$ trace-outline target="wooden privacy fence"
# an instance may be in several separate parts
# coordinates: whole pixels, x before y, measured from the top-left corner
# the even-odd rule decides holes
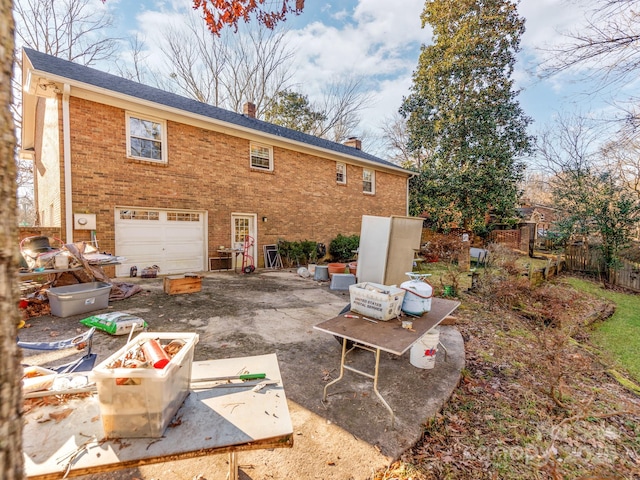
[[[521,234],[520,230],[495,230],[490,233],[489,239],[491,243],[495,243],[505,245],[511,248],[515,249],[519,249],[521,240]]]
[[[616,285],[638,292],[640,292],[640,264],[632,262],[626,260],[622,260],[622,267],[612,271],[610,274],[610,281]]]
[[[600,250],[586,247],[588,246],[568,246],[565,250],[565,262],[569,271],[593,274],[602,274],[606,273],[606,267]]]
[[[609,269],[606,265],[601,251],[596,248],[591,248],[584,246],[568,246],[565,251],[565,259],[567,270],[574,272],[578,272],[604,276],[611,283],[618,286],[638,292],[640,292],[640,263],[632,262],[621,258],[619,267],[615,269]]]

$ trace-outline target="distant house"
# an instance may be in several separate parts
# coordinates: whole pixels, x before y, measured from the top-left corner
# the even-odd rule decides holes
[[[537,237],[547,236],[546,235],[552,224],[557,218],[557,210],[549,206],[537,205],[529,205],[518,208],[518,213],[522,219],[523,223],[534,224],[536,225],[535,231]]]
[[[206,270],[221,246],[241,248],[247,235],[255,240],[249,251],[258,266],[263,264],[263,246],[276,244],[279,239],[328,242],[338,234],[359,234],[362,215],[407,215],[409,171],[362,151],[356,138],[342,145],[255,119],[255,107],[247,102],[243,114],[231,112],[25,48],[23,54],[22,156],[34,159],[35,200],[40,227],[59,227],[64,242],[98,239],[100,249],[128,259],[116,268],[116,276],[127,276],[131,266],[159,265],[161,274]]]

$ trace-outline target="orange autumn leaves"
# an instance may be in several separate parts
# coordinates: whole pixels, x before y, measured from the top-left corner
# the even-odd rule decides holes
[[[288,14],[300,14],[304,6],[304,0],[193,0],[193,8],[202,11],[206,24],[211,32],[218,36],[225,26],[232,26],[237,30],[237,25],[240,20],[247,22],[253,17],[260,23],[271,29],[275,27],[278,23],[285,20]]]
[[[219,35],[225,26],[233,26],[237,31],[237,25],[239,20],[249,21],[254,15],[258,22],[272,30],[280,22],[286,20],[287,14],[300,14],[304,7],[304,0],[193,0],[193,9],[202,10],[204,20],[212,33]],[[104,4],[106,0],[101,0]]]

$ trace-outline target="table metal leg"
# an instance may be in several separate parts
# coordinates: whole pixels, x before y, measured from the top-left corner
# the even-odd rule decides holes
[[[229,451],[229,471],[227,477],[230,480],[238,480],[238,471],[237,454],[235,451],[231,451],[230,453]]]
[[[343,337],[342,350],[341,355],[340,372],[339,377],[325,385],[323,395],[323,402],[326,401],[327,395],[327,388],[332,385],[338,382],[343,378],[344,374],[344,366],[347,349],[346,348],[347,343],[347,339]]]
[[[373,379],[373,390],[379,399],[391,415],[391,426],[393,429],[395,422],[395,415],[392,409],[385,399],[382,396],[378,389],[378,382],[380,358],[381,349],[377,348],[376,349],[362,345],[357,345],[357,344],[351,349],[347,351],[347,339],[343,338],[342,352],[339,377],[327,384],[324,388],[323,401],[326,401],[327,395],[327,388],[343,379],[344,374],[344,370],[348,370],[371,379]],[[350,366],[345,365],[345,358],[347,353],[354,349],[353,348],[359,348],[374,353],[375,357],[375,367],[373,375]]]
[[[446,348],[442,342],[439,342],[439,346],[440,348],[441,346],[445,353],[445,362],[449,361],[448,360],[448,352]]]
[[[380,400],[390,413],[392,418],[391,425],[392,429],[394,427],[395,419],[395,415],[393,411],[389,405],[379,392],[377,387],[378,383],[379,366],[380,356],[380,349],[378,348],[375,353],[376,360],[375,363],[375,371],[373,379],[374,379],[374,391]]]

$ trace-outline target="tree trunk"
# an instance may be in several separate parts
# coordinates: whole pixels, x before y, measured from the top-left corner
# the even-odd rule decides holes
[[[22,450],[22,395],[20,381],[20,352],[16,343],[17,327],[20,316],[17,308],[18,288],[16,273],[17,269],[18,247],[16,206],[16,189],[15,136],[14,125],[10,107],[12,99],[11,82],[13,63],[14,39],[13,0],[0,0],[0,51],[2,55],[2,68],[0,72],[1,117],[0,124],[0,174],[2,178],[0,200],[0,376],[0,477],[6,480],[18,480],[24,478]]]

